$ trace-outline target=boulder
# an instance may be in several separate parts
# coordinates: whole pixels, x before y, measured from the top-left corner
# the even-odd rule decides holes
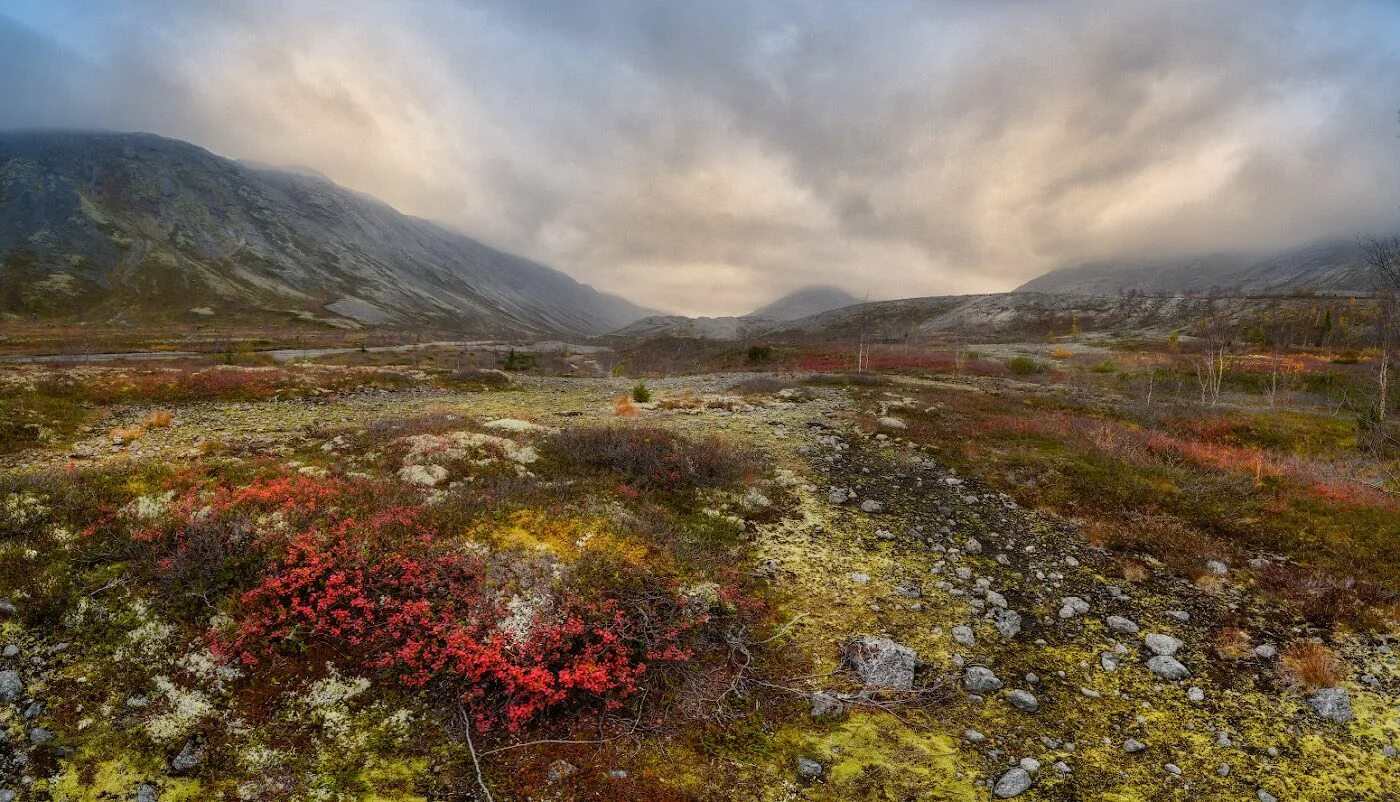
[[[1025,769],[1018,767],[1008,771],[1000,777],[994,785],[993,792],[996,797],[1003,799],[1015,797],[1025,792],[1031,787],[1032,781],[1030,775]]]
[[[1353,712],[1348,692],[1341,688],[1334,687],[1320,690],[1309,696],[1307,700],[1309,705],[1315,714],[1322,718],[1345,724],[1353,718]]]
[[[908,690],[912,689],[917,660],[916,653],[910,648],[884,637],[862,636],[849,642],[843,650],[844,660],[862,680],[867,688],[878,689]]]

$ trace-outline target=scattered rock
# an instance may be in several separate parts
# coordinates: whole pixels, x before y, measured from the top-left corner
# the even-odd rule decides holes
[[[31,744],[36,745],[47,743],[54,740],[56,736],[51,730],[41,727],[33,727],[28,734],[28,738]]]
[[[1206,568],[1210,573],[1218,575],[1226,575],[1229,571],[1228,565],[1222,561],[1216,560],[1209,560],[1206,564]]]
[[[1322,718],[1345,724],[1353,718],[1353,712],[1348,692],[1344,689],[1335,687],[1319,690],[1308,697],[1308,703],[1315,714]]]
[[[1188,690],[1187,695],[1189,701],[1196,702],[1202,702],[1205,698],[1205,693],[1201,688],[1194,686]]]
[[[1277,648],[1271,644],[1260,644],[1254,648],[1253,652],[1256,657],[1262,659],[1271,659],[1275,657],[1277,653]]]
[[[135,802],[158,802],[159,795],[158,789],[152,785],[147,783],[143,783],[138,786],[135,797]]]
[[[1033,694],[1024,690],[1016,689],[1009,691],[1006,695],[1009,703],[1014,707],[1025,712],[1033,713],[1037,711],[1039,706],[1038,700]]]
[[[1140,629],[1138,624],[1127,618],[1116,615],[1108,615],[1105,620],[1106,625],[1111,632],[1124,635],[1135,635],[1139,633]]]
[[[1150,659],[1147,664],[1149,669],[1160,678],[1172,681],[1178,681],[1190,675],[1187,668],[1173,657],[1166,655],[1157,655]]]
[[[1016,611],[1008,609],[999,609],[995,616],[995,626],[1001,636],[1008,638],[1012,638],[1019,634],[1022,628],[1022,617]]]
[[[957,644],[970,648],[975,646],[975,636],[973,631],[970,627],[963,625],[953,626],[951,631],[952,637]]]
[[[1180,640],[1171,636],[1159,633],[1150,633],[1144,637],[1144,642],[1148,649],[1157,655],[1173,656],[1185,644]]]
[[[550,782],[558,782],[563,779],[572,775],[578,771],[577,767],[567,761],[560,759],[549,764],[547,777]]]
[[[1089,612],[1090,608],[1089,604],[1078,596],[1070,596],[1062,598],[1062,606],[1059,611],[1059,617],[1062,619],[1069,619]]]
[[[1129,738],[1123,742],[1122,747],[1123,752],[1130,754],[1140,752],[1147,748],[1146,744],[1133,738]]]
[[[867,688],[879,688],[901,690],[912,689],[917,660],[916,653],[910,648],[886,638],[863,636],[850,641],[843,650],[844,660],[862,680]]]
[[[861,511],[870,514],[879,513],[883,511],[883,503],[871,499],[866,499],[860,503],[859,507]]]
[[[172,773],[180,774],[189,772],[198,767],[201,761],[201,754],[195,742],[192,738],[186,742],[175,758],[171,760],[170,765]]]
[[[1188,612],[1180,610],[1168,610],[1164,614],[1182,623],[1190,622],[1190,615]]]
[[[1017,767],[1008,771],[1000,777],[993,788],[993,792],[996,797],[1002,799],[1015,797],[1025,792],[1031,787],[1032,781],[1030,775],[1025,769]]]
[[[25,689],[19,674],[13,670],[2,670],[0,674],[0,702],[7,702],[12,703],[17,701],[23,696]]]
[[[970,666],[965,672],[963,678],[964,687],[969,691],[976,693],[987,693],[1002,689],[1003,683],[990,669],[983,666]]]
[[[1259,789],[1255,792],[1259,802],[1278,802],[1277,798],[1263,789]]]
[[[823,766],[818,762],[806,757],[798,757],[796,763],[796,769],[799,776],[808,779],[814,779],[820,777],[823,772]]]
[[[822,692],[813,695],[810,713],[812,719],[820,721],[839,717],[845,713],[846,707],[842,701],[835,696]]]

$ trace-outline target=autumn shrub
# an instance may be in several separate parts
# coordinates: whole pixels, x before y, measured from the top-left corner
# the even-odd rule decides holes
[[[1033,358],[1025,356],[1018,356],[1005,360],[1005,366],[1014,376],[1028,376],[1044,372],[1046,367]]]
[[[613,477],[638,489],[675,493],[732,485],[762,470],[762,460],[757,451],[729,444],[715,437],[691,440],[659,427],[639,426],[593,426],[569,428],[551,435],[542,443],[546,453],[564,470]]]
[[[1315,623],[1328,625],[1340,622],[1355,623],[1364,620],[1372,609],[1392,605],[1400,600],[1400,591],[1381,583],[1358,580],[1353,577],[1340,577],[1332,573],[1304,566],[1280,562],[1271,562],[1257,570],[1256,575],[1260,586],[1288,602],[1302,615]]]
[[[157,410],[149,413],[142,419],[141,426],[147,429],[169,427],[172,423],[174,419],[174,413],[168,410]]]
[[[1345,663],[1330,649],[1318,641],[1298,641],[1286,648],[1282,654],[1282,661],[1286,674],[1294,684],[1311,689],[1335,687],[1344,677]]]

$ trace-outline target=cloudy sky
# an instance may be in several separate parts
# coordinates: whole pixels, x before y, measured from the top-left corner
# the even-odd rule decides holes
[[[481,0],[0,0],[0,127],[70,126],[149,131],[194,142],[226,156],[314,168],[342,183],[655,308],[694,314],[739,314],[805,283],[829,283],[872,298],[1002,290],[1062,263],[1124,255],[1283,247],[1324,236],[1400,228],[1400,2],[1385,1],[907,0]]]

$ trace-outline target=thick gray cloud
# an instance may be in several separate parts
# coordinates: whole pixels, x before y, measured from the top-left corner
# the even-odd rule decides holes
[[[609,1],[309,0],[285,2],[158,0],[27,3],[1,0],[0,126],[65,125],[147,130],[196,142],[226,155],[303,166],[643,303],[688,313],[738,313],[802,284],[822,282],[878,297],[1005,289],[1060,263],[1112,255],[1287,246],[1322,236],[1395,226],[1400,188],[1400,6],[1390,2],[1177,0],[1173,2],[810,0]]]

